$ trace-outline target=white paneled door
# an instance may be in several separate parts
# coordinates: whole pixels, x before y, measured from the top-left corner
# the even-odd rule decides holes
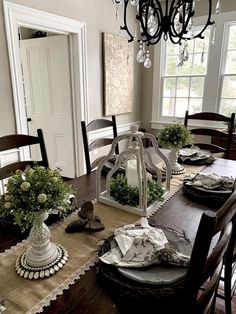
[[[70,67],[69,40],[68,35],[59,35],[33,39],[21,40],[20,44],[25,92],[25,99],[28,122],[29,134],[36,134],[36,130],[40,128],[43,130],[50,167],[54,168],[58,167],[62,169],[62,175],[71,178],[75,176],[75,158],[73,129],[72,101]]]

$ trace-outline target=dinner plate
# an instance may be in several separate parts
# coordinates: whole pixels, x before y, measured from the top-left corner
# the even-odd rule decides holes
[[[148,267],[140,268],[132,268],[118,267],[118,271],[124,276],[135,281],[143,283],[152,285],[171,284],[181,279],[185,276],[187,271],[187,267],[168,264],[169,265],[158,264],[160,265],[152,265]],[[180,235],[174,231],[166,229],[167,230],[163,229],[164,232],[170,244],[178,251],[185,255],[190,256],[192,248],[191,243],[182,237],[178,236]]]
[[[180,149],[179,152],[180,156],[186,157],[190,157],[196,155],[199,151],[199,149],[195,148],[182,148],[184,149]]]
[[[188,198],[193,201],[197,203],[199,203],[215,208],[215,206],[219,207],[219,206],[223,205],[228,198],[229,198],[232,193],[232,190],[225,190],[219,191],[206,189],[199,187],[193,186],[189,184],[185,183],[183,187],[183,194]]]
[[[208,165],[212,164],[215,160],[215,156],[214,158],[210,153],[202,152],[198,152],[197,154],[188,157],[179,155],[178,162],[185,164],[200,165]]]
[[[210,189],[203,186],[203,187],[193,185],[186,183],[186,185],[191,185],[195,190],[202,191],[206,192],[210,194],[230,194],[232,193],[232,189],[227,189],[223,190],[217,189]]]

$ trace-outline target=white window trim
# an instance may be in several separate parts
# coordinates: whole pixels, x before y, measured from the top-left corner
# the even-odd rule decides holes
[[[206,81],[204,89],[203,108],[203,111],[218,112],[219,108],[219,101],[221,94],[221,81],[222,67],[221,60],[223,60],[222,56],[226,41],[225,37],[223,41],[223,35],[225,30],[226,24],[236,21],[236,11],[222,13],[217,16],[213,14],[212,20],[216,22],[215,27],[215,45],[210,45],[209,49],[208,68],[207,76],[211,78]],[[185,117],[161,117],[160,107],[162,91],[161,81],[161,73],[163,73],[163,66],[165,65],[160,63],[165,52],[164,46],[164,40],[162,40],[154,47],[153,82],[152,109],[152,120],[150,121],[152,129],[162,129],[166,124],[175,123],[183,123]],[[197,20],[199,25],[203,24],[207,17],[199,17]],[[210,44],[211,43],[213,32],[211,32]],[[214,66],[219,63],[219,67]]]

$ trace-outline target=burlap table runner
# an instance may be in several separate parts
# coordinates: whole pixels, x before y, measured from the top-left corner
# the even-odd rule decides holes
[[[79,233],[67,233],[64,231],[69,222],[77,218],[76,213],[67,219],[56,224],[51,229],[51,240],[64,246],[67,250],[69,254],[69,260],[61,270],[53,276],[49,278],[41,280],[34,280],[24,279],[18,276],[15,271],[15,261],[30,245],[28,240],[25,240],[21,243],[0,255],[0,297],[6,299],[5,307],[8,309],[3,313],[17,314],[24,313],[34,313],[42,311],[43,306],[49,305],[50,301],[52,300],[65,289],[69,289],[69,284],[73,284],[76,279],[77,279],[97,261],[97,250],[99,245],[99,241],[111,235],[113,230],[117,227],[137,221],[141,217],[136,215],[114,208],[99,203],[95,203],[95,215],[99,215],[105,226],[105,231],[94,233],[83,232]]]
[[[102,243],[101,241],[108,237],[117,228],[124,225],[136,222],[141,217],[100,203],[95,203],[95,215],[99,216],[105,226],[105,230],[95,233],[84,232],[76,233],[65,233],[65,228],[70,222],[77,218],[77,212],[74,213],[64,221],[59,222],[51,227],[51,241],[63,245],[67,250],[69,254],[69,259],[65,266],[55,275],[49,278],[40,280],[34,280],[24,279],[18,276],[15,271],[15,261],[23,252],[29,248],[30,244],[28,239],[27,239],[3,253],[0,254],[0,298],[6,299],[5,307],[8,309],[3,313],[17,314],[24,313],[38,313],[43,311],[43,307],[49,305],[51,301],[56,299],[57,295],[62,294],[64,290],[69,288],[69,285],[73,284],[87,270],[96,263],[98,246]],[[185,174],[178,176],[174,176],[171,182],[171,192],[168,199],[182,186],[182,178],[187,174],[199,172],[203,167],[195,166],[186,166],[187,170]],[[167,201],[167,198],[157,209]]]

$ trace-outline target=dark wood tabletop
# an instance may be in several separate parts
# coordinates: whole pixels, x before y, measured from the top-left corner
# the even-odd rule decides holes
[[[45,308],[43,313],[84,313],[89,314],[100,313],[104,314],[119,313],[109,295],[97,281],[96,270],[95,266],[87,272],[73,285],[54,301],[51,302],[50,306]],[[172,227],[177,227],[185,230],[193,242],[197,229],[202,212],[207,209],[217,210],[217,205],[211,206],[211,204],[207,205],[202,205],[186,198],[181,188],[174,196],[169,199],[155,215],[150,218],[150,223],[155,224],[164,225]],[[89,175],[84,175],[76,179],[69,181],[76,188],[76,195],[79,206],[86,200],[93,200],[96,196],[96,172],[94,171]],[[236,178],[236,161],[222,159],[218,159],[210,166],[207,167],[202,171],[207,172],[215,173]],[[27,235],[0,229],[0,253],[14,245]],[[105,187],[105,181],[103,177],[102,186]]]

